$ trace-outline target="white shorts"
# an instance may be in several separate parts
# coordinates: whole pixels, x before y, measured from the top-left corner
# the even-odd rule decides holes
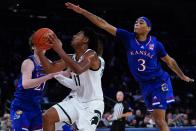
[[[69,98],[71,99],[66,99],[63,101],[53,106],[56,110],[58,114],[60,122],[64,121],[65,122],[71,125],[75,123],[79,131],[95,131],[100,119],[101,119],[104,109],[104,102],[101,100],[94,100],[89,102],[83,103],[85,102],[80,102],[75,98]]]

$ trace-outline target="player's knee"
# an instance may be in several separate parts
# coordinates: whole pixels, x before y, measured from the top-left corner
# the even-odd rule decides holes
[[[45,124],[48,123],[52,123],[52,119],[51,119],[49,114],[47,112],[42,115],[43,121]]]
[[[44,124],[54,124],[54,123],[59,121],[58,115],[55,109],[53,108],[52,108],[47,111],[42,115]]]
[[[159,127],[166,126],[167,124],[165,120],[162,120],[158,119],[160,120],[155,120],[156,125]]]

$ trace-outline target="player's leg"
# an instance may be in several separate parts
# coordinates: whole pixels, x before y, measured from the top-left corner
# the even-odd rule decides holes
[[[146,89],[141,91],[144,98],[145,103],[149,111],[151,111],[156,124],[160,130],[161,131],[169,131],[169,129],[165,120],[165,111],[167,107],[166,99],[167,93],[167,88],[164,92],[161,87],[161,86],[164,82],[160,80],[161,81],[156,81],[155,83],[151,83],[143,85],[142,84],[142,89]],[[153,91],[152,89],[153,87]]]
[[[53,107],[49,108],[43,115],[43,130],[46,131],[55,131],[55,123],[59,121],[59,117],[57,112],[55,108]]]
[[[69,124],[73,124],[77,118],[77,116],[78,114],[76,109],[75,106],[79,105],[77,104],[73,101],[70,99],[71,100],[64,101],[57,104],[52,107],[44,113],[43,118],[43,127],[44,131],[55,131],[55,123],[57,122],[61,122],[63,121]]]
[[[169,131],[169,128],[165,119],[165,110],[161,109],[154,109],[152,113],[152,115],[154,119],[156,124],[160,130],[161,131]]]
[[[97,125],[98,125],[103,113],[104,109],[104,102],[102,101],[92,101],[82,105],[81,108],[78,108],[78,118],[75,123],[76,124],[78,129],[80,130],[78,131],[95,131],[97,127]]]
[[[152,95],[152,103],[153,111],[152,115],[154,119],[156,124],[160,130],[161,131],[169,131],[169,128],[165,119],[165,116],[166,112],[165,114],[167,107],[167,103],[169,99],[170,103],[173,99],[173,93],[171,85],[170,79],[168,79],[166,80],[160,81],[160,83],[157,83],[157,85],[159,88],[155,88],[157,89],[153,90]],[[153,86],[157,87],[156,86],[156,85]]]

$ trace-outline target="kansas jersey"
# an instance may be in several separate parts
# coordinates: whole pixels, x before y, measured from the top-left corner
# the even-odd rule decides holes
[[[45,84],[45,83],[42,84],[37,87],[28,89],[24,89],[24,88],[22,84],[22,74],[18,82],[18,83],[14,96],[15,97],[12,103],[12,106],[21,106],[19,107],[25,110],[29,110],[40,109],[40,105],[42,98],[42,92],[44,88]],[[32,73],[32,79],[41,77],[45,75],[42,68],[37,62],[34,56],[32,55],[33,56],[29,56],[28,59],[32,60],[32,61],[34,65],[34,69]]]
[[[149,81],[160,77],[165,74],[165,73],[161,67],[159,61],[158,63],[158,59],[167,55],[167,53],[164,48],[161,42],[159,42],[156,38],[152,36],[148,36],[147,40],[143,42],[139,42],[136,38],[135,34],[119,28],[117,30],[116,36],[124,41],[127,55],[129,68],[136,81],[143,82]]]
[[[71,72],[71,76],[73,80],[74,78],[75,84],[75,86],[78,86],[77,90],[74,91],[80,99],[81,100],[84,102],[86,102],[94,100],[103,100],[103,93],[102,88],[101,79],[104,69],[105,63],[103,59],[104,58],[99,57],[100,62],[100,66],[97,70],[89,69],[81,74],[80,75],[76,74],[73,72]],[[83,58],[84,55],[83,55],[79,58],[78,62],[80,62]],[[73,55],[73,60],[76,61],[75,56],[77,55]],[[90,50],[89,48],[84,54]]]

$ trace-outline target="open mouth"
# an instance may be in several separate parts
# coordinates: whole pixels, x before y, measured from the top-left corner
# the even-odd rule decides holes
[[[135,27],[137,28],[134,28],[134,30],[138,30],[140,28]]]

